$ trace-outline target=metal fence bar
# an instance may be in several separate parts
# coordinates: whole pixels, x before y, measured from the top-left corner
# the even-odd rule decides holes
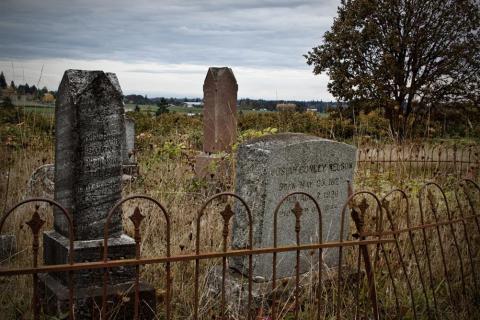
[[[460,147],[456,144],[449,146],[442,143],[436,145],[421,144],[419,145],[404,145],[393,147],[382,147],[378,145],[369,146],[367,145],[360,146],[357,155],[358,173],[367,174],[367,170],[378,172],[384,172],[388,168],[388,174],[391,178],[391,171],[393,167],[401,175],[406,175],[411,178],[415,168],[419,170],[422,178],[425,178],[437,176],[441,170],[447,171],[451,174],[461,179],[464,174],[473,170],[478,165],[478,161],[472,157],[473,146]],[[394,148],[397,155],[393,158]]]
[[[470,271],[472,274],[475,290],[478,291],[477,276],[476,277],[475,265],[472,250],[472,246],[467,228],[467,226],[465,220],[462,220],[462,223],[463,237],[465,240],[467,245],[467,249],[468,257],[470,265]],[[464,212],[462,204],[461,205],[457,189],[454,194],[459,214],[462,219],[464,218]]]
[[[283,197],[274,209],[273,236],[273,248],[278,248],[278,237],[277,233],[278,225],[278,211],[287,199],[293,196],[304,196],[314,203],[318,216],[318,243],[322,245],[323,241],[322,230],[323,230],[322,223],[322,216],[320,207],[316,199],[309,194],[304,192],[292,192]],[[276,303],[276,298],[275,294],[277,277],[276,272],[277,256],[277,252],[273,252],[272,261],[272,320],[275,320],[277,316]],[[300,267],[300,250],[296,250],[295,299],[295,318],[298,319],[299,303],[299,290],[300,275],[299,271]],[[296,242],[297,248],[301,246],[300,242],[301,218],[303,210],[297,200],[292,212],[295,216],[295,224]],[[318,284],[319,290],[321,290],[322,282],[322,248],[318,248],[319,252],[318,265],[319,279]],[[319,296],[317,308],[317,318],[320,319],[321,309],[320,295]]]
[[[151,197],[144,195],[132,195],[117,202],[108,213],[107,216],[104,228],[103,251],[102,255],[103,257],[104,270],[102,294],[102,306],[100,312],[100,319],[106,319],[108,314],[107,304],[108,288],[108,247],[109,229],[111,218],[114,214],[118,214],[119,210],[118,209],[126,202],[138,199],[146,200],[154,203],[159,208],[162,213],[166,223],[166,240],[167,250],[166,254],[167,258],[170,257],[170,217],[163,205]],[[141,256],[140,253],[141,237],[139,233],[142,220],[145,218],[140,212],[140,210],[137,205],[134,212],[129,218],[134,225],[135,231],[134,239],[136,244],[135,249],[135,261],[140,261]],[[135,264],[135,280],[134,284],[135,296],[134,315],[135,319],[139,319],[140,315],[139,310],[140,303],[139,288],[139,268],[141,264]],[[170,300],[171,283],[170,282],[170,267],[167,262],[166,271],[167,280],[166,283],[167,288],[166,293],[166,310],[167,320],[171,319]]]
[[[323,243],[322,238],[322,218],[320,206],[313,196],[303,192],[294,192],[285,196],[277,205],[274,212],[273,234],[274,238],[273,247],[253,249],[253,221],[250,209],[242,198],[232,193],[220,193],[209,198],[198,212],[196,222],[195,253],[170,256],[170,216],[161,204],[149,196],[136,195],[121,200],[108,212],[104,232],[102,261],[75,263],[73,257],[73,237],[68,264],[38,266],[39,241],[38,235],[43,223],[37,207],[28,224],[33,235],[33,266],[24,268],[0,268],[0,277],[27,274],[32,275],[34,282],[32,308],[35,320],[40,317],[40,304],[37,290],[38,274],[49,272],[69,272],[70,305],[69,309],[71,320],[74,316],[74,297],[73,270],[104,269],[104,278],[100,316],[104,319],[110,317],[107,309],[108,291],[108,270],[117,267],[135,266],[135,276],[133,280],[134,295],[134,319],[142,319],[142,305],[140,293],[140,266],[151,264],[165,264],[166,280],[166,319],[172,319],[171,305],[172,283],[170,263],[185,261],[195,261],[194,319],[199,319],[199,292],[200,260],[222,259],[222,273],[219,316],[223,319],[228,319],[226,287],[228,257],[248,257],[248,301],[247,312],[243,315],[248,319],[253,319],[256,315],[252,308],[253,264],[253,255],[273,254],[270,314],[273,319],[278,319],[277,270],[277,254],[284,252],[296,252],[293,318],[298,319],[303,317],[302,308],[303,304],[302,289],[300,285],[301,251],[318,249],[318,265],[315,269],[319,276],[312,283],[313,297],[317,299],[315,307],[316,319],[320,319],[324,308],[322,300],[322,283],[323,249],[338,248],[338,264],[333,312],[339,320],[345,315],[346,299],[355,296],[354,312],[358,315],[360,303],[360,286],[365,280],[368,285],[367,304],[371,307],[364,312],[366,318],[380,319],[389,306],[379,302],[377,283],[378,279],[386,280],[394,299],[391,306],[398,318],[403,318],[404,310],[399,299],[402,288],[408,295],[413,317],[419,319],[418,307],[412,283],[406,261],[406,254],[400,245],[400,235],[407,235],[428,313],[433,312],[438,317],[442,312],[439,297],[443,298],[437,287],[445,281],[447,295],[452,306],[458,301],[457,297],[467,297],[468,276],[473,275],[472,284],[478,292],[475,256],[477,252],[473,251],[473,239],[467,229],[468,221],[474,220],[480,233],[480,217],[476,211],[478,204],[474,201],[472,189],[480,195],[480,188],[474,181],[465,179],[454,193],[459,215],[453,215],[444,190],[438,183],[429,182],[422,187],[418,195],[420,218],[420,224],[412,224],[408,195],[403,190],[395,189],[379,200],[375,193],[364,191],[350,194],[342,209],[339,241]],[[126,202],[135,199],[153,201],[163,214],[167,231],[166,255],[158,257],[141,257],[141,224],[145,217],[137,205],[129,217],[134,226],[135,257],[130,259],[108,260],[108,240],[110,219],[113,214],[118,214],[120,206]],[[240,201],[247,213],[249,233],[247,248],[235,250],[229,249],[230,222],[235,213],[228,203],[220,213],[223,225],[221,233],[222,244],[220,252],[200,252],[200,222],[208,205],[216,199],[225,197]],[[308,244],[301,244],[301,218],[305,212],[297,198],[292,212],[295,217],[295,246],[278,246],[277,230],[278,226],[277,215],[282,204],[291,196],[301,196],[315,204],[318,215],[318,240]],[[356,292],[345,291],[349,286],[344,267],[344,247],[358,248],[359,252],[357,263]],[[432,271],[438,256],[432,253],[429,245],[431,238],[427,237],[427,231],[434,234],[440,253],[439,265],[443,267],[441,277]],[[347,221],[345,215],[348,206],[355,224],[358,240],[347,240],[345,225]],[[453,246],[458,262],[447,264],[447,246]],[[0,232],[8,215],[22,204],[40,200],[32,199],[21,203],[10,210],[0,221]],[[405,213],[406,227],[397,225],[394,218]],[[428,271],[429,293],[427,289],[425,274],[421,266],[424,261]],[[392,245],[399,258],[387,253],[387,244]],[[402,272],[407,288],[400,286],[398,272]],[[467,243],[463,256],[459,241],[463,237]],[[399,200],[399,209],[393,209],[391,205],[394,198]],[[385,151],[382,159],[378,150],[373,155],[387,163]],[[390,227],[384,229],[383,215],[384,211]],[[421,164],[427,156],[418,152],[417,157]],[[419,245],[423,248],[425,259],[420,259]],[[370,208],[367,198],[371,198],[376,205]],[[364,267],[366,278],[361,277],[360,266]],[[422,237],[416,240],[413,233],[421,232]],[[427,221],[426,212],[430,213],[434,221]],[[53,200],[39,199],[54,205]],[[359,204],[354,203],[357,198],[362,198]],[[437,191],[440,197],[435,197],[433,191]],[[461,295],[456,295],[456,290],[461,290]],[[433,299],[433,311],[431,304],[429,299]],[[469,213],[464,211],[468,205]],[[460,189],[464,197],[460,198]],[[462,199],[468,200],[462,205]],[[68,218],[68,212],[62,209]]]
[[[379,310],[377,300],[377,294],[374,273],[370,256],[367,246],[359,245],[359,251],[363,259],[367,277],[368,283],[368,288],[374,319],[379,319]],[[357,231],[360,236],[360,240],[365,240],[365,237],[360,235],[363,235],[365,219],[367,210],[369,206],[365,197],[364,197],[361,202],[358,206],[359,211],[352,207],[351,214],[352,218],[355,224]],[[376,217],[377,225],[377,232],[381,223],[381,208],[380,202],[376,196],[372,193],[362,191],[355,194],[351,196],[351,200],[357,195],[370,195],[376,200],[377,204],[377,213]]]
[[[370,258],[368,254],[368,250],[363,250],[362,254],[365,262],[365,266],[367,270],[367,276],[369,284],[369,292],[372,305],[372,309],[375,319],[379,319],[378,308],[376,294],[375,281],[373,273],[371,271],[371,266],[369,262]],[[345,227],[345,214],[347,206],[351,206],[352,201],[356,196],[363,195],[368,195],[373,197],[377,204],[377,209],[380,214],[381,219],[381,204],[380,202],[374,193],[367,191],[360,191],[354,193],[349,196],[341,211],[341,221],[339,239],[340,243],[344,241]],[[343,286],[342,287],[343,257],[343,246],[339,248],[337,282],[338,288],[337,292],[336,311],[336,316],[337,320],[341,319]],[[360,235],[362,230],[358,230]],[[363,208],[359,209],[363,212]]]
[[[169,257],[164,256],[136,259],[126,259],[89,262],[79,262],[72,264],[41,265],[36,268],[31,267],[19,268],[0,268],[0,276],[5,276],[24,275],[38,273],[60,272],[67,271],[76,271],[81,270],[111,268],[125,266],[129,266],[179,262],[185,262],[199,260],[207,260],[225,257],[237,257],[242,256],[266,254],[290,252],[295,252],[298,248],[302,251],[311,250],[346,247],[355,247],[361,245],[373,245],[381,243],[394,243],[393,239],[386,238],[379,240],[364,240],[326,242],[321,244],[317,243],[305,244],[298,246],[294,245],[288,246],[257,248],[251,250],[247,249],[230,250],[226,253],[220,252],[214,252],[195,254],[176,255]]]
[[[430,288],[432,293],[435,311],[436,316],[438,317],[438,305],[436,295],[436,290],[433,276],[431,258],[430,252],[427,239],[426,228],[422,228],[421,230],[422,232],[424,249],[427,260],[427,264],[430,283]],[[423,224],[425,223],[424,219],[424,215],[422,209],[420,210],[421,216],[421,223]],[[422,207],[422,204],[419,205]],[[421,270],[418,271],[421,273]]]
[[[39,206],[36,206],[35,210],[30,219],[26,224],[30,227],[33,237],[33,241],[32,245],[33,253],[32,262],[33,266],[31,274],[33,275],[33,299],[32,297],[33,317],[36,320],[40,318],[40,304],[38,294],[38,260],[39,242],[38,237],[41,229],[45,222],[40,216],[38,212]],[[70,267],[74,265],[74,236],[73,219],[69,212],[59,203],[53,200],[45,198],[31,198],[18,203],[6,212],[0,221],[0,234],[8,217],[18,208],[28,203],[42,202],[47,203],[54,207],[58,208],[60,212],[67,220],[69,233],[68,237],[69,245],[69,254],[68,259]],[[68,278],[69,286],[69,319],[74,319],[74,294],[75,296],[73,276],[72,270],[69,270]]]
[[[413,314],[415,319],[417,319],[417,315],[414,294],[411,281],[410,280],[405,262],[403,256],[398,237],[399,234],[393,233],[393,237],[395,242],[395,248],[397,252],[402,270],[407,283],[407,286],[409,291]],[[386,200],[390,197],[398,193],[403,201],[405,202],[406,212],[410,211],[409,210],[409,204],[408,197],[404,191],[399,189],[394,189],[383,197],[381,201],[387,215],[387,218],[390,223],[391,230],[395,232],[397,229],[393,218],[390,209],[389,202]],[[397,306],[397,314],[400,319],[401,317],[401,313],[399,309],[399,303],[397,293],[395,293],[395,297]],[[393,276],[393,272],[389,266],[389,273],[392,283],[395,289],[395,281]],[[382,249],[385,254],[385,250],[383,247]]]
[[[215,195],[209,198],[203,205],[197,214],[196,227],[196,257],[200,256],[200,231],[201,233],[200,221],[204,213],[207,206],[214,200],[221,197],[232,197],[240,201],[246,210],[247,212],[248,222],[249,226],[248,245],[249,252],[253,251],[253,223],[251,211],[244,199],[234,193],[224,192]],[[222,230],[223,238],[222,273],[221,304],[220,310],[222,319],[224,318],[225,302],[225,286],[226,268],[227,238],[229,233],[228,228],[229,221],[234,214],[230,207],[228,206],[219,214],[224,218],[223,232]],[[199,300],[198,295],[199,289],[200,259],[196,258],[195,263],[194,314],[194,319],[198,319],[198,308]],[[247,309],[250,318],[252,298],[252,274],[251,270],[252,264],[252,255],[249,255],[249,267],[250,267],[248,283],[248,304]]]

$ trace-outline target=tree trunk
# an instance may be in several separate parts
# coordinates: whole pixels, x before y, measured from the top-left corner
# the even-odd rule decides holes
[[[385,117],[388,119],[389,123],[389,128],[391,133],[395,136],[396,130],[395,131],[394,120],[394,116],[393,111],[391,106],[387,104],[384,108],[385,112]]]

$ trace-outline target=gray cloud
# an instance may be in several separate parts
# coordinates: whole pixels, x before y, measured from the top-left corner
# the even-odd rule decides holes
[[[144,61],[175,64],[228,65],[232,66],[306,68],[303,54],[320,41],[323,33],[331,24],[339,1],[288,0],[200,1],[189,0],[183,1],[113,0],[101,1],[97,0],[77,1],[51,0],[1,0],[0,5],[0,59],[38,59],[57,58],[80,59],[101,59],[125,61]]]

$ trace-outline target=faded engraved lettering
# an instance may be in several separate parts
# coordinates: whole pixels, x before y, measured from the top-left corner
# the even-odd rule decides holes
[[[354,166],[354,162],[343,162],[339,163],[327,163],[313,164],[285,167],[273,168],[270,173],[274,176],[288,176],[306,174],[311,174],[324,173],[328,171],[332,172],[336,172],[346,170],[351,170]]]

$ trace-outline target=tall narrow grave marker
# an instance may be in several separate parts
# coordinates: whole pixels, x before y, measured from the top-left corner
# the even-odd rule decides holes
[[[125,144],[125,134],[123,96],[116,75],[99,71],[67,70],[64,75],[58,91],[56,106],[55,185],[54,198],[69,211],[73,218],[74,236],[74,257],[76,262],[97,261],[102,260],[104,229],[108,212],[122,198],[122,165],[123,161],[122,144]],[[76,319],[94,319],[101,294],[103,270],[87,270],[75,271],[74,280],[76,291]],[[44,232],[44,259],[46,264],[63,264],[68,262],[69,250],[69,231],[68,224],[63,215],[56,211],[54,218],[54,230]],[[68,283],[66,273],[49,273],[41,276],[45,284],[43,291],[46,312],[54,314],[63,313],[68,301],[67,289]],[[135,254],[135,241],[122,233],[122,213],[118,210],[110,219],[108,244],[109,259],[133,258]],[[124,292],[131,288],[135,270],[133,267],[109,268],[109,292]],[[153,288],[142,284],[142,299],[155,309],[155,297]],[[133,311],[133,298],[130,303],[119,307],[128,319]],[[113,296],[108,296],[112,302]]]
[[[219,68],[211,67],[208,71],[203,85],[204,95],[204,152],[209,153],[213,153],[225,151],[231,151],[231,148],[236,138],[236,111],[238,86],[232,70],[226,67]]]

